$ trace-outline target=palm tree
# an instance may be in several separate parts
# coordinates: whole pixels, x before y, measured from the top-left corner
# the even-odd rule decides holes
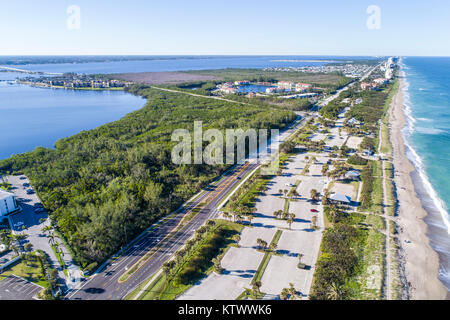
[[[184,255],[182,251],[177,251],[176,253],[175,251],[174,257],[175,255],[175,259],[177,262],[178,264],[181,261]]]
[[[289,229],[291,229],[291,226],[293,222],[293,220],[294,219],[291,218],[287,219],[287,224],[289,225]]]
[[[335,223],[337,220],[337,218],[339,214],[339,212],[338,208],[334,206],[330,206],[330,208],[329,212],[332,218],[332,222]]]
[[[263,250],[266,250],[267,246],[267,242],[263,240],[262,239],[261,243]]]
[[[271,251],[275,251],[277,247],[277,244],[275,243],[271,243],[269,246],[269,250]]]
[[[289,289],[287,288],[283,288],[280,295],[280,299],[283,300],[287,300],[287,299],[289,296]]]
[[[329,290],[327,294],[327,298],[330,300],[341,300],[345,299],[346,292],[343,286],[336,283],[337,282],[332,282],[329,288]]]
[[[14,255],[19,255],[19,249],[17,245],[12,245],[10,246],[11,250],[16,254]]]
[[[297,291],[294,287],[293,283],[289,283],[289,292],[291,296],[291,298],[294,298],[296,296],[297,292]]]
[[[312,227],[314,230],[317,226],[317,216],[315,215],[313,217],[312,215],[311,221]]]
[[[171,271],[171,267],[169,263],[167,262],[165,262],[162,267],[163,267],[162,270],[163,272],[166,276],[167,277],[169,276]]]
[[[217,273],[221,273],[223,272],[223,268],[221,266],[221,261],[217,258],[213,258],[212,261],[214,265],[214,268]]]
[[[276,213],[276,217],[281,217],[283,214],[283,210],[277,210]]]
[[[259,280],[255,282],[252,287],[254,296],[258,296],[256,295],[260,293],[260,288],[262,284]]]
[[[316,201],[320,195],[316,189],[311,189],[310,194],[310,198],[314,201]]]

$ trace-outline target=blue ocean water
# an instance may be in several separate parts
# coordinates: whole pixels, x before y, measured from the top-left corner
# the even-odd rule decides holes
[[[412,175],[415,189],[421,200],[422,204],[428,213],[425,221],[428,226],[427,235],[430,240],[430,244],[439,256],[439,268],[438,277],[450,292],[450,218],[449,214],[450,202],[450,186],[448,182],[450,178],[450,58],[429,58],[409,57],[402,59],[401,65],[405,77],[404,100],[404,108],[407,119],[407,124],[403,130],[408,158],[414,163],[416,170]]]
[[[406,77],[405,107],[409,122],[405,135],[408,142],[412,148],[412,158],[418,168],[426,177],[425,186],[436,206],[441,213],[450,233],[450,226],[448,213],[450,206],[450,80],[450,58],[423,58],[409,57],[403,59],[404,67],[403,67]],[[428,181],[432,186],[427,185]]]

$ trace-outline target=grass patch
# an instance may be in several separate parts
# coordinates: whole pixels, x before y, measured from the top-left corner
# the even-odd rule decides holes
[[[365,222],[369,225],[378,230],[385,230],[386,228],[386,226],[384,218],[378,215],[376,215],[370,214],[366,216]]]
[[[193,246],[191,250],[175,268],[170,277],[162,273],[156,278],[145,292],[139,299],[148,300],[172,300],[189,288],[197,281],[212,271],[213,267],[212,259],[221,255],[233,242],[232,237],[242,231],[243,226],[235,223],[223,220],[214,220],[216,224],[202,239]]]
[[[43,287],[47,286],[48,284],[47,280],[45,276],[42,272],[41,264],[37,256],[33,255],[29,262],[27,262],[22,259],[19,260],[15,263],[9,266],[4,270],[0,276],[0,281],[11,275],[15,275],[23,278],[31,282],[39,285]]]
[[[382,214],[382,203],[383,199],[382,182],[381,175],[382,177],[381,165],[380,161],[371,161],[364,169],[361,174],[361,178],[363,183],[360,202],[361,204],[358,210],[363,211],[367,211]]]
[[[362,271],[356,278],[353,294],[353,299],[372,300],[377,300],[381,298],[381,293],[384,270],[385,248],[385,236],[381,233],[371,228],[368,233],[362,254]]]
[[[260,281],[270,259],[270,257],[273,252],[267,250],[257,269],[251,282],[252,285],[258,281]],[[282,231],[283,230],[277,230],[273,237],[269,246],[273,244],[277,244],[280,237],[281,237]]]
[[[58,262],[62,269],[65,275],[67,276],[67,272],[66,267],[64,263],[63,258],[62,259],[61,253],[56,251],[56,245],[52,245],[52,250],[56,257]]]
[[[264,294],[265,293],[260,292],[256,292],[247,288],[234,300],[244,300],[248,299],[259,300],[263,298]]]

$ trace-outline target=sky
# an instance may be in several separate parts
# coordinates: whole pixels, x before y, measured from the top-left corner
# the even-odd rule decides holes
[[[282,1],[248,0],[207,1],[203,0],[125,0],[22,0],[4,1],[0,1],[0,55],[75,55],[94,54],[195,55],[353,55],[450,56],[450,1],[446,0],[286,0]]]

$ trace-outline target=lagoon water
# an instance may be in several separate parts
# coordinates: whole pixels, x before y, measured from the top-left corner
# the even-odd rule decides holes
[[[0,86],[0,159],[6,158],[13,154],[31,151],[37,146],[52,147],[56,140],[73,135],[83,130],[91,129],[108,122],[119,119],[126,114],[142,107],[145,102],[142,98],[118,91],[77,91],[58,89],[37,88],[1,81]],[[8,77],[12,75],[7,72]]]
[[[22,73],[0,72],[0,159],[6,158],[13,154],[31,151],[37,146],[52,147],[56,140],[75,134],[82,130],[88,130],[108,122],[120,119],[126,114],[142,107],[145,101],[138,97],[123,92],[113,91],[76,91],[60,89],[36,88],[18,84],[12,81],[19,77],[30,76]],[[88,57],[84,63],[61,63],[13,65],[7,66],[26,70],[59,73],[70,72],[91,74],[96,73],[149,72],[166,71],[235,68],[295,67],[310,65],[321,66],[325,62],[304,62],[300,60],[319,59],[329,59],[330,57],[318,57],[304,56],[298,57],[284,56],[193,56],[191,57],[156,57],[149,60],[138,60],[134,59],[121,61],[90,62]],[[286,62],[290,59],[299,59],[293,62]],[[339,59],[345,59],[350,57],[339,57]],[[83,56],[78,59],[83,61]]]

